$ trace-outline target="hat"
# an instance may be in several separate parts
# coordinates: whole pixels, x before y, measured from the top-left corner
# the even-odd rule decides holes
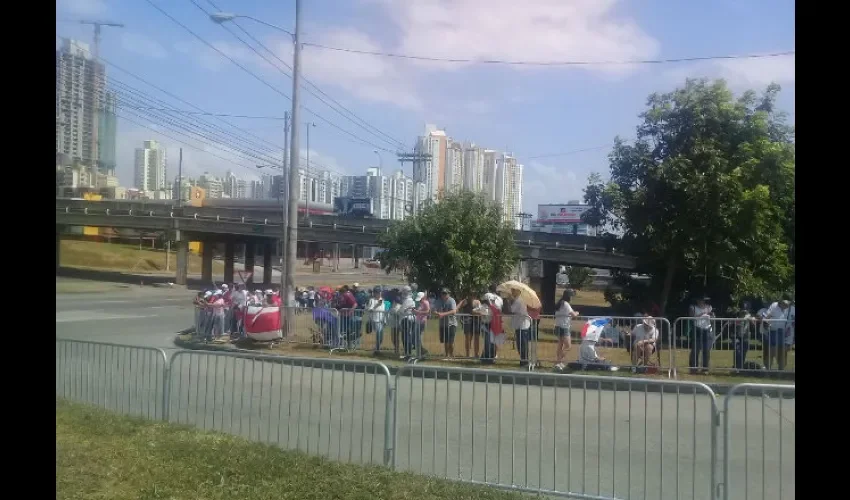
[[[483,300],[487,302],[492,302],[496,300],[496,298],[495,294],[488,292],[483,295]]]
[[[272,294],[274,292],[270,289],[266,289],[264,293],[268,295]]]
[[[353,287],[355,288],[359,287],[359,283],[355,282],[354,284],[353,282]]]
[[[206,291],[203,296],[206,298],[211,297],[213,293],[210,291]]]
[[[449,294],[450,292],[451,291],[447,288],[445,287],[441,289],[441,294]]]
[[[417,293],[416,298],[415,300],[418,301],[422,300],[425,296],[425,293],[420,291],[420,292]]]
[[[229,286],[226,283],[221,285],[221,289],[226,290],[228,290]]]
[[[263,290],[258,289],[255,289],[255,293],[258,294],[264,293],[261,291]]]
[[[645,317],[644,319],[643,317],[642,323],[647,326],[653,328],[655,328],[655,321],[653,318],[649,317]]]
[[[213,294],[213,295],[218,296],[222,295],[223,292],[220,290],[216,290]]]

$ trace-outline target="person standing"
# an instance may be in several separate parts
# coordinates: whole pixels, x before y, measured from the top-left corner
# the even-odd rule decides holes
[[[511,315],[511,324],[512,328],[515,332],[517,346],[520,357],[519,366],[524,367],[529,366],[529,342],[531,334],[531,320],[525,303],[521,298],[521,292],[517,289],[511,289],[512,301],[510,308]]]
[[[383,333],[385,322],[385,303],[381,295],[381,288],[377,286],[372,289],[372,295],[367,304],[367,310],[371,327],[376,336],[376,345],[374,354],[378,354],[381,348]]]
[[[217,290],[213,295],[213,300],[211,304],[212,310],[213,324],[212,335],[214,341],[219,341],[225,330],[225,303],[223,299],[223,294],[221,290]]]
[[[436,314],[439,319],[439,334],[440,342],[444,347],[445,356],[447,360],[452,359],[454,355],[453,349],[458,321],[456,314],[459,307],[447,288],[442,288],[440,298],[435,305]],[[467,339],[466,346],[466,356],[469,357],[469,343]]]
[[[403,347],[403,354],[400,358],[408,360],[413,350],[412,341],[414,334],[414,330],[417,329],[415,315],[416,304],[411,294],[412,292],[410,287],[406,286],[401,289],[401,299],[399,308],[399,312],[401,317],[400,326],[400,331]]]
[[[695,372],[700,369],[699,360],[701,352],[702,355],[702,371],[707,372],[709,368],[710,354],[714,340],[711,318],[715,315],[709,302],[711,300],[707,297],[700,297],[690,309],[690,315],[693,319],[694,333],[693,341],[689,358],[690,366],[691,370]]]
[[[571,320],[580,314],[572,308],[569,302],[570,294],[568,290],[564,290],[561,300],[556,304],[555,313],[555,333],[558,338],[557,357],[555,368],[562,370],[566,367],[564,363],[565,351],[571,350]]]
[[[413,331],[413,337],[411,342],[412,348],[416,349],[416,357],[421,358],[425,355],[425,351],[422,346],[422,338],[426,328],[427,320],[431,312],[431,307],[430,302],[426,293],[419,291],[416,296],[415,323],[415,327]]]
[[[790,325],[791,305],[790,298],[784,297],[780,301],[772,303],[764,314],[764,318],[767,322],[768,335],[766,341],[763,341],[763,353],[765,366],[769,371],[775,357],[779,371],[785,370],[786,358],[785,337]]]

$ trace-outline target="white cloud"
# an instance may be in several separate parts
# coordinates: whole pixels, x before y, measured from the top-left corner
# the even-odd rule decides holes
[[[413,2],[406,0],[369,0],[381,4],[388,9],[390,19],[402,32],[396,52],[442,58],[489,59],[524,61],[586,60],[591,61],[604,61],[648,58],[657,55],[659,43],[640,29],[633,20],[615,16],[614,11],[620,0],[538,0],[527,2],[512,0],[424,0]],[[586,66],[580,68],[605,73],[630,71],[635,68],[628,66]],[[432,69],[458,68],[458,65],[423,63],[424,67]]]
[[[331,85],[342,89],[353,96],[370,101],[390,103],[404,109],[422,109],[422,102],[412,83],[413,75],[404,69],[409,66],[403,64],[399,65],[385,59],[367,55],[326,50],[307,46],[302,57],[304,75],[318,85]],[[381,51],[381,47],[369,36],[352,29],[344,28],[320,33],[311,39],[318,44],[367,51]],[[288,62],[292,60],[292,44],[288,39],[276,39],[271,44],[279,58]]]
[[[158,42],[145,35],[131,32],[122,32],[121,37],[121,45],[124,50],[147,57],[155,59],[162,59],[168,57],[168,51]]]
[[[585,181],[575,170],[563,167],[556,167],[533,161],[525,165],[523,175],[523,210],[532,213],[537,213],[537,204],[565,202],[571,200],[582,200]]]
[[[57,11],[62,12],[76,16],[87,16],[91,17],[107,13],[108,9],[107,4],[105,0],[57,0],[56,5]]]
[[[710,78],[722,78],[726,80],[730,88],[737,91],[752,89],[757,91],[762,90],[768,85],[774,82],[783,85],[793,85],[795,81],[795,55],[754,59],[742,59],[722,60],[693,64],[677,68],[667,72],[666,76],[673,84],[680,84],[687,78],[705,77]]]

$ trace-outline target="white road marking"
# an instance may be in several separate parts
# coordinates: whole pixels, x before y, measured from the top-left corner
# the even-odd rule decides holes
[[[62,311],[57,313],[56,318],[56,323],[77,322],[103,321],[114,320],[135,319],[157,317],[153,314],[140,315],[130,314],[111,314],[94,311]]]

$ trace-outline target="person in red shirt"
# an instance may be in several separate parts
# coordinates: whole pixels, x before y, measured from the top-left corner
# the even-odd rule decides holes
[[[282,300],[279,293],[274,293],[270,295],[272,305],[277,307],[281,307],[282,305]]]

